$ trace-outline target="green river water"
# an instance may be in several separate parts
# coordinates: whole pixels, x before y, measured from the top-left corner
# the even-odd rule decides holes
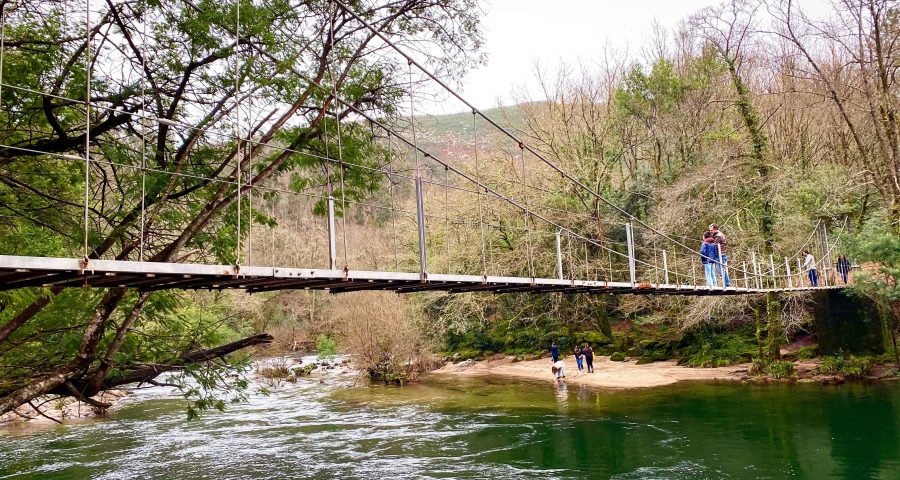
[[[253,396],[251,401],[186,423],[183,402],[162,388],[135,394],[108,418],[66,425],[0,428],[0,478],[281,478],[288,479],[525,478],[708,479],[791,478],[900,479],[900,383],[827,387],[808,385],[758,386],[690,383],[660,388],[620,391],[596,390],[575,385],[560,388],[549,382],[433,377],[425,383],[401,388],[329,386],[310,381],[283,386],[268,396]]]

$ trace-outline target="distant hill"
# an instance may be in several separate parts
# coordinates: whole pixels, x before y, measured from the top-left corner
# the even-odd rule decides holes
[[[424,115],[416,117],[420,147],[444,160],[451,161],[460,157],[465,158],[471,155],[474,140],[473,133],[473,115],[470,111],[451,114],[437,115]],[[486,116],[506,128],[512,129],[521,124],[522,119],[521,112],[517,105],[481,110]],[[477,121],[479,149],[488,148],[501,142],[508,141],[505,136],[483,119],[479,117]]]

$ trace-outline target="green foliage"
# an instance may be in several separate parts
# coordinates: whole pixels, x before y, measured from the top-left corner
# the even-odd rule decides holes
[[[337,343],[335,339],[326,335],[320,335],[316,341],[316,348],[318,355],[318,357],[323,359],[331,357],[335,355],[337,350]]]
[[[751,361],[757,350],[753,333],[746,327],[731,331],[701,330],[685,340],[688,345],[679,351],[679,364],[697,367],[711,367],[726,366]]]
[[[748,369],[748,375],[757,376],[768,375],[776,379],[794,378],[795,374],[795,370],[793,362],[784,360],[771,360],[764,358],[754,358]]]
[[[295,367],[292,371],[296,377],[302,377],[310,375],[315,368],[317,364],[311,363],[309,364],[298,367]]]
[[[818,347],[815,345],[808,346],[802,347],[798,350],[796,355],[797,359],[805,360],[814,358],[818,356]]]
[[[850,378],[862,378],[868,376],[873,366],[872,358],[864,357],[837,355],[823,357],[820,366],[816,368],[816,373],[828,375],[841,375]]]
[[[852,261],[859,263],[868,262],[870,267],[856,274],[852,291],[874,299],[880,308],[887,311],[892,310],[890,306],[900,302],[900,237],[892,231],[888,221],[872,221],[867,223],[859,233],[847,238],[846,242]]]
[[[651,116],[672,112],[684,97],[689,87],[687,81],[676,73],[673,64],[669,61],[664,59],[659,61],[652,66],[649,74],[645,73],[638,65],[633,66],[626,74],[620,87],[616,90],[614,98],[616,107],[620,109],[627,115],[635,116],[648,121]]]
[[[626,357],[625,353],[621,352],[615,352],[610,356],[610,360],[613,361],[619,362],[624,361]]]
[[[773,377],[777,379],[791,378],[795,375],[793,362],[787,361],[773,361],[767,366],[766,372]]]

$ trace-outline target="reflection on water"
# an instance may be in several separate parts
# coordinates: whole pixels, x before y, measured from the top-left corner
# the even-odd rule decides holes
[[[345,388],[309,382],[286,386],[267,397],[255,397],[248,403],[229,407],[225,413],[212,413],[195,422],[185,422],[182,403],[157,389],[117,411],[111,419],[59,427],[20,430],[0,429],[0,478],[269,478],[605,478],[628,479],[661,478],[900,478],[900,385],[791,386],[689,385],[622,392],[596,390],[575,384],[487,379],[433,378],[424,384],[398,388]]]

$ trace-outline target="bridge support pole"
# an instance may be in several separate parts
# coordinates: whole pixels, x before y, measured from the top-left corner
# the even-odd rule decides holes
[[[335,217],[334,202],[334,197],[330,194],[327,199],[328,229],[329,262],[329,268],[332,270],[336,270],[337,265],[336,242]]]
[[[416,191],[417,222],[420,258],[420,277],[423,282],[427,280],[427,262],[426,241],[425,218],[424,195],[424,187],[420,176],[417,169],[415,181]]]
[[[668,264],[667,253],[664,249],[662,252],[663,265],[664,273],[664,283],[668,286],[670,282],[669,279],[669,273]]]
[[[826,287],[829,286],[829,276],[830,268],[832,264],[830,250],[827,235],[827,228],[824,223],[822,223],[819,232],[820,247],[822,252],[822,267],[823,273],[822,278]]]
[[[756,257],[756,253],[754,249],[751,253],[751,261],[753,268],[753,272],[755,279],[755,284],[757,289],[761,288],[760,287],[759,274],[758,263]]]
[[[802,287],[804,283],[802,264],[799,258],[797,258],[797,262],[798,282],[798,287]]]
[[[630,279],[632,286],[636,286],[636,269],[635,254],[633,232],[632,223],[625,223],[627,240],[628,256]]]
[[[773,288],[778,288],[778,282],[776,273],[775,269],[774,258],[772,254],[769,255],[770,263],[770,267],[772,271],[772,277],[773,285],[772,283]]]
[[[556,252],[557,274],[559,279],[564,280],[563,265],[561,247],[561,232],[557,231],[555,235],[556,245]]]
[[[742,268],[744,272],[744,279],[745,289],[749,289],[749,278],[747,268],[747,264],[745,260],[743,263],[742,261]]]
[[[788,257],[784,257],[784,261],[785,259],[786,275],[788,283],[788,288],[793,288],[793,282],[791,273],[790,269],[790,265]]]

